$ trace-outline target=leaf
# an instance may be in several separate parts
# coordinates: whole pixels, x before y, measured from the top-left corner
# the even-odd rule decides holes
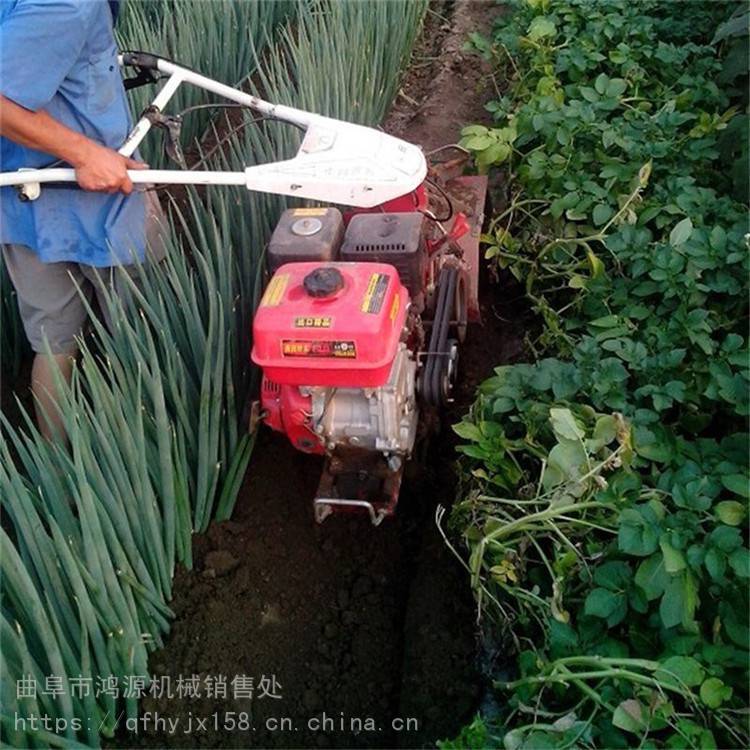
[[[729,564],[737,575],[741,578],[746,579],[750,578],[750,551],[746,548],[740,548],[731,553],[729,557]]]
[[[608,83],[606,87],[605,94],[607,97],[616,98],[626,91],[627,87],[627,83],[624,79],[618,78],[613,78]]]
[[[595,225],[600,226],[606,223],[611,218],[615,211],[607,204],[598,204],[593,208],[592,218]]]
[[[462,144],[465,148],[475,151],[481,151],[491,146],[496,143],[494,139],[488,135],[476,135],[463,139]]]
[[[586,598],[584,609],[585,614],[605,619],[609,618],[618,608],[621,604],[623,598],[622,595],[601,587],[597,587],[590,592]]]
[[[559,440],[571,440],[578,441],[585,436],[585,431],[578,423],[570,410],[562,408],[552,408],[550,411],[550,421],[552,428]]]
[[[594,580],[600,586],[615,592],[624,590],[628,588],[632,575],[632,571],[629,564],[623,561],[609,561],[597,567],[594,574]]]
[[[555,658],[574,653],[579,646],[579,639],[577,633],[569,624],[561,622],[555,619],[549,619],[549,643],[551,655]]]
[[[700,692],[700,696],[703,703],[710,708],[714,709],[718,708],[727,700],[731,698],[733,691],[731,687],[725,685],[722,680],[716,677],[710,677],[701,685]]]
[[[596,90],[599,94],[604,95],[606,91],[606,88],[609,82],[609,79],[607,75],[602,72],[595,80],[594,84]]]
[[[554,23],[550,18],[543,16],[537,16],[532,21],[528,28],[527,33],[528,38],[534,41],[538,41],[543,38],[555,36],[556,32],[556,27]]]
[[[651,601],[658,598],[662,595],[669,580],[669,578],[664,567],[664,562],[663,557],[660,553],[651,556],[640,564],[636,572],[635,579],[636,584],[643,590],[648,600]]]
[[[581,289],[586,288],[587,283],[587,279],[585,277],[578,275],[573,275],[570,279],[568,283],[569,288],[576,289]]]
[[[659,528],[655,522],[646,517],[648,509],[641,505],[639,509],[631,508],[623,510],[620,516],[620,525],[618,531],[618,543],[620,550],[628,554],[639,556],[649,556],[658,548]]]
[[[476,160],[478,165],[483,166],[488,166],[502,163],[508,158],[512,150],[510,146],[506,143],[499,143],[495,142],[487,148],[477,154]]]
[[[509,731],[503,736],[503,746],[504,750],[521,750],[525,740],[525,735],[523,727]]]
[[[553,447],[548,456],[548,463],[547,470],[544,475],[543,483],[545,488],[549,488],[558,484],[577,480],[581,475],[581,467],[585,466],[587,458],[585,450],[580,443],[569,440],[564,440]]]
[[[737,474],[732,474],[728,475],[722,475],[721,480],[725,488],[734,493],[743,497],[750,497],[750,488],[747,475]]]
[[[520,750],[555,750],[558,746],[555,735],[549,732],[536,730],[530,732],[525,738]]]
[[[719,550],[713,547],[706,552],[704,559],[704,564],[712,579],[716,581],[721,581],[724,577],[727,565],[727,556]]]
[[[645,711],[641,703],[636,699],[628,699],[621,702],[616,708],[612,716],[612,725],[630,733],[639,734],[646,729]]]
[[[682,624],[685,628],[692,625],[697,604],[697,594],[694,580],[689,571],[684,570],[672,577],[667,585],[665,592],[661,600],[659,611],[662,622],[667,629]]]
[[[652,161],[650,160],[640,167],[638,174],[639,187],[644,188],[647,186],[652,170]],[[651,211],[654,213],[648,218],[645,216],[646,212],[641,217],[642,222],[645,223],[661,211],[660,207],[654,207]]]
[[[695,659],[689,656],[672,656],[663,662],[655,673],[656,678],[670,685],[693,687],[700,685],[703,680],[705,675],[705,671],[699,662]]]
[[[477,441],[481,440],[483,437],[482,433],[476,425],[469,422],[463,421],[453,425],[453,430],[458,436],[468,440]]]
[[[585,442],[589,451],[596,452],[613,441],[618,436],[618,421],[613,415],[605,415],[598,418],[594,429],[593,436]]]
[[[660,545],[663,556],[664,566],[667,573],[676,573],[684,569],[687,564],[684,555],[681,551],[674,548],[668,540],[667,535],[663,535],[660,541]]]
[[[617,593],[601,587],[596,587],[586,596],[584,611],[586,615],[602,618],[607,618],[615,611],[618,605],[618,597]]]
[[[721,525],[714,529],[709,536],[709,542],[728,554],[740,547],[742,543],[742,536],[740,532],[737,528],[725,525]]]
[[[586,248],[586,259],[588,260],[591,271],[591,278],[594,279],[604,275],[604,264],[596,256],[590,248]]]
[[[594,438],[598,440],[602,440],[605,445],[613,441],[618,436],[618,430],[620,426],[616,417],[611,415],[605,415],[597,419],[594,431]]]
[[[478,135],[486,135],[488,132],[488,127],[476,124],[465,126],[461,131],[461,136]]]
[[[722,40],[731,36],[746,36],[748,33],[748,21],[749,17],[747,12],[743,12],[742,6],[738,6],[739,15],[736,11],[729,19],[718,26],[713,37],[711,44],[715,44]]]
[[[745,508],[742,503],[735,501],[723,501],[718,503],[715,509],[716,514],[722,522],[730,526],[737,526],[741,524],[744,519],[746,513]]]
[[[596,90],[590,87],[585,86],[581,86],[579,90],[582,97],[587,101],[593,103],[599,101],[600,97]]]
[[[652,430],[637,425],[635,432],[635,449],[638,454],[651,461],[663,463],[669,461],[672,457],[672,451],[670,445],[665,443],[662,432],[658,431],[658,425]]]
[[[676,247],[685,243],[691,236],[693,229],[691,218],[687,217],[680,221],[671,231],[669,241],[671,246]]]

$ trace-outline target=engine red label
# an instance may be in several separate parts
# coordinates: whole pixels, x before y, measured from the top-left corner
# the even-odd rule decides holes
[[[289,357],[332,358],[341,358],[352,359],[356,358],[356,346],[354,341],[328,340],[315,341],[292,339],[283,339],[282,343],[282,356]]]

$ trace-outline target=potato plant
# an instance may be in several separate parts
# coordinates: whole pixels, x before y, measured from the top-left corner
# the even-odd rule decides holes
[[[721,161],[727,131],[747,139],[746,67],[727,72],[732,46],[724,40],[746,38],[748,22],[733,4],[560,0],[529,0],[499,21],[491,38],[473,37],[473,47],[494,61],[511,82],[503,97],[486,105],[496,124],[465,128],[463,144],[475,153],[479,170],[504,169],[509,173],[507,207],[493,219],[484,240],[487,260],[520,280],[541,323],[531,340],[535,363],[501,367],[482,387],[471,411],[455,429],[462,439],[462,493],[449,521],[467,544],[472,583],[489,631],[507,647],[512,658],[494,680],[499,708],[468,726],[458,745],[521,747],[743,747],[748,745],[748,494],[747,209],[732,166]]]

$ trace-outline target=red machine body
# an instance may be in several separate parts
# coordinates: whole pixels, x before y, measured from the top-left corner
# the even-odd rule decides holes
[[[395,267],[384,264],[331,263],[304,262],[284,264],[276,271],[265,292],[254,320],[252,360],[264,370],[260,400],[266,423],[274,429],[285,433],[298,450],[311,453],[325,453],[324,442],[311,428],[312,403],[309,388],[319,386],[358,388],[383,386],[389,376],[407,313],[408,293],[401,283]],[[305,281],[322,273],[333,274],[334,283],[329,290],[313,287],[314,297],[305,287]]]
[[[424,182],[412,192],[386,202],[380,205],[367,209],[359,208],[343,212],[344,221],[347,225],[353,216],[364,213],[394,213],[418,211],[422,212],[428,209],[428,198]]]
[[[375,263],[309,263],[289,263],[278,269],[267,287],[254,320],[252,360],[262,368],[266,378],[276,383],[300,386],[375,387],[382,385],[388,377],[407,313],[408,293],[400,282],[397,270],[391,265]],[[327,293],[311,294],[305,287],[306,280],[321,271],[329,271],[342,281],[340,286]]]
[[[303,394],[298,387],[287,385],[281,385],[270,380],[264,374],[261,387],[261,406],[265,414],[264,419],[267,425],[275,430],[286,434],[292,444],[299,450],[306,453],[325,454],[325,449],[323,442],[310,428],[311,396]]]
[[[469,319],[478,320],[477,275],[485,178],[461,176],[462,159],[436,165],[431,178],[440,186],[428,192],[425,186],[373,209],[344,211],[318,207],[287,209],[281,216],[266,250],[271,277],[254,318],[252,359],[263,371],[259,415],[271,429],[284,433],[297,450],[326,456],[314,503],[315,518],[320,522],[334,512],[367,512],[375,525],[395,512],[405,460],[409,459],[419,430],[435,421],[420,419],[424,411],[435,412],[449,402],[456,371],[457,353]]]

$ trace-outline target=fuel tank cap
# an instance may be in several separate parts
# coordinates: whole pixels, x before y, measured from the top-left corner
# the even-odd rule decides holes
[[[303,281],[303,285],[305,290],[309,296],[317,298],[323,298],[331,296],[341,290],[344,285],[344,280],[342,274],[337,268],[321,266],[316,268],[306,275]]]
[[[311,236],[317,234],[322,229],[323,225],[320,219],[312,217],[306,217],[295,221],[291,227],[291,232],[298,236]]]

